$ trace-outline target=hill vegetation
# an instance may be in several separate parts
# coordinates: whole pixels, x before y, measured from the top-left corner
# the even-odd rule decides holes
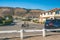
[[[34,17],[38,18],[41,12],[42,13],[46,11],[39,9],[28,9],[16,7],[17,8],[9,7],[0,7],[0,16],[9,15],[22,17],[30,17],[28,18],[33,17],[34,19]]]

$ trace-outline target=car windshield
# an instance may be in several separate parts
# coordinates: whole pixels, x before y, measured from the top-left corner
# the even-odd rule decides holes
[[[55,23],[55,20],[46,20],[46,23],[51,23],[49,22]]]

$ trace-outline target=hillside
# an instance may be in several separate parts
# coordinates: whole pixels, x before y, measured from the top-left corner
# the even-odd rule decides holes
[[[40,13],[43,13],[44,11],[45,10],[37,9],[28,9],[16,7],[17,8],[9,7],[0,7],[0,16],[6,15],[10,15],[23,17],[39,17]]]

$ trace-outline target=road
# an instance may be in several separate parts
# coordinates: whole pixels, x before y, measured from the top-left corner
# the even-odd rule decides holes
[[[21,25],[25,22],[21,21],[19,21],[14,24],[16,25],[12,25],[0,26],[0,31],[5,30],[20,30],[21,29]],[[37,24],[29,22],[29,27],[26,28],[26,27],[23,29],[42,29],[43,27],[43,25],[41,24]]]

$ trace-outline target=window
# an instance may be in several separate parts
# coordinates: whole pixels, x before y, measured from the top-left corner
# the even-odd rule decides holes
[[[60,15],[60,10],[59,13]]]
[[[44,15],[46,14],[45,12]]]
[[[52,15],[52,13],[50,12],[48,12],[48,15]]]
[[[60,10],[58,10],[57,9],[56,14],[60,14]]]

